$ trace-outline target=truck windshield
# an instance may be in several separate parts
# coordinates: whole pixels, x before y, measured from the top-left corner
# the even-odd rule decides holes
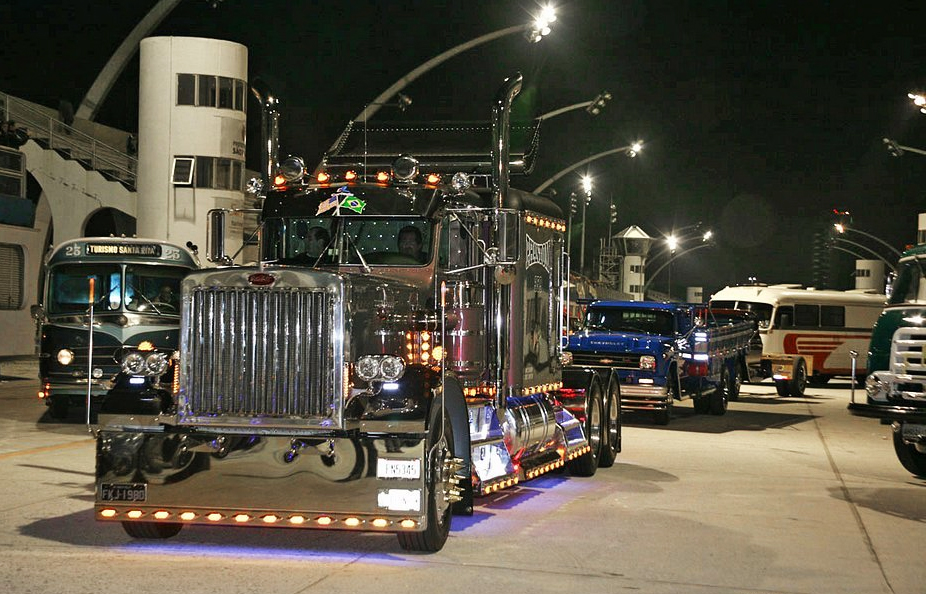
[[[374,266],[421,266],[430,262],[432,255],[432,245],[433,225],[429,220],[418,217],[399,217],[377,218],[352,216],[346,217],[284,218],[267,220],[264,225],[263,252],[262,259],[279,263],[312,266],[363,264]]]
[[[926,269],[926,258],[915,258],[900,264],[898,275],[892,286],[892,291],[888,303],[895,304],[922,302],[926,301],[926,279],[924,279],[924,269]]]
[[[592,330],[602,330],[616,332],[635,332],[665,336],[670,336],[674,334],[673,314],[669,311],[632,308],[623,309],[619,308],[593,308],[588,309],[585,319],[585,329]]]

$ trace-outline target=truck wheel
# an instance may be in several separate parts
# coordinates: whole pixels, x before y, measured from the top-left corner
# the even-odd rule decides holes
[[[710,401],[709,397],[705,396],[695,396],[693,399],[693,406],[695,413],[700,414],[705,414],[709,412],[710,408]]]
[[[130,536],[134,538],[147,539],[164,539],[172,537],[179,533],[182,527],[182,523],[150,522],[122,522],[122,526],[125,532]]]
[[[922,478],[926,478],[926,455],[916,450],[915,446],[904,443],[901,433],[898,431],[893,433],[893,440],[895,452],[898,459],[904,468],[916,476]]]
[[[668,425],[672,417],[674,401],[678,396],[679,392],[679,386],[677,377],[674,372],[670,372],[667,378],[667,394],[666,409],[655,411],[655,423],[659,425]]]
[[[786,397],[790,395],[790,388],[788,380],[775,380],[775,385],[777,394],[782,397]]]
[[[804,397],[805,390],[807,383],[807,373],[806,364],[803,358],[798,358],[793,367],[792,377],[789,383],[789,391],[792,396],[797,397]]]
[[[453,470],[453,437],[450,419],[441,406],[432,417],[424,449],[428,454],[426,472],[426,504],[427,528],[420,532],[398,532],[397,537],[400,545],[404,550],[426,552],[437,552],[443,547],[449,535],[452,513],[452,506],[450,500],[450,490],[453,486],[451,481]],[[441,419],[443,419],[443,435],[441,435]]]
[[[735,363],[730,379],[730,384],[728,392],[728,401],[738,401],[742,383],[742,375],[740,372],[741,365]]]
[[[586,410],[586,417],[584,425],[585,434],[590,447],[589,451],[574,459],[567,462],[568,469],[572,475],[589,477],[594,475],[597,469],[601,452],[607,438],[600,382],[593,378],[588,390]]]
[[[619,383],[613,373],[609,383],[607,402],[605,407],[607,424],[605,430],[606,442],[602,444],[601,453],[598,462],[598,468],[611,468],[615,463],[617,454],[621,448],[621,404]]]
[[[53,397],[49,406],[49,413],[52,418],[59,419],[64,419],[68,417],[69,411],[69,401],[67,397]]]
[[[728,369],[725,365],[722,370],[720,382],[714,392],[710,394],[709,399],[710,414],[718,416],[726,414],[731,381]]]

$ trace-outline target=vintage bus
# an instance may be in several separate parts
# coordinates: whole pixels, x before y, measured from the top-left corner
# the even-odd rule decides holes
[[[91,398],[97,400],[107,392],[120,369],[123,350],[128,348],[157,349],[177,349],[180,315],[180,281],[193,269],[198,267],[196,254],[189,249],[159,240],[133,238],[93,237],[65,241],[52,250],[46,258],[45,295],[34,313],[40,324],[39,371],[41,386],[39,393],[54,418],[66,417],[71,405],[86,405],[89,376]],[[92,352],[89,332],[92,278],[93,282],[93,315]]]
[[[712,295],[711,307],[750,310],[758,316],[760,345],[757,341],[751,351],[742,378],[755,382],[772,377],[780,396],[803,396],[806,385],[823,385],[833,376],[852,376],[851,351],[859,352],[855,378],[865,378],[867,361],[866,353],[873,326],[884,306],[886,295],[859,291],[820,290],[784,285],[756,285],[727,287]]]

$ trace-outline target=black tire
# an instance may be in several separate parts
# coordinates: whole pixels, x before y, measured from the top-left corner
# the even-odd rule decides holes
[[[152,522],[122,522],[123,528],[128,535],[134,538],[145,539],[164,539],[172,537],[179,533],[182,528],[182,523]]]
[[[743,376],[741,372],[743,367],[739,362],[733,365],[733,372],[731,376],[730,386],[728,392],[728,401],[738,401],[743,381]]]
[[[775,385],[778,396],[782,397],[786,397],[790,395],[790,388],[788,380],[775,380]]]
[[[914,475],[921,478],[926,478],[926,454],[920,452],[916,450],[915,446],[904,443],[900,430],[893,433],[893,440],[895,452],[899,461],[905,469]]]
[[[55,419],[66,419],[69,414],[69,401],[67,397],[52,397],[49,407],[49,415]]]
[[[422,552],[435,552],[441,550],[449,536],[452,514],[452,505],[449,499],[449,490],[454,486],[451,482],[453,451],[453,433],[449,417],[441,406],[435,405],[437,409],[432,416],[425,447],[427,453],[426,482],[426,500],[427,528],[422,532],[398,532],[397,537],[400,545],[404,550]]]
[[[789,389],[790,395],[796,397],[804,397],[806,385],[807,385],[807,373],[806,364],[803,358],[798,358],[793,367],[792,377],[788,385]]]
[[[727,365],[723,366],[720,382],[716,389],[709,395],[709,413],[716,416],[724,415],[727,409],[731,380]]]
[[[667,390],[666,409],[655,411],[654,419],[656,424],[666,426],[671,421],[674,403],[679,394],[679,385],[677,376],[674,371],[670,371],[667,380]]]
[[[607,424],[605,428],[606,441],[601,448],[601,454],[598,460],[598,468],[609,468],[613,466],[616,460],[617,454],[621,449],[621,409],[620,386],[615,372],[610,379],[607,394],[607,402],[605,406]]]
[[[707,414],[710,410],[710,397],[698,395],[693,398],[693,406],[695,413],[700,414]]]
[[[606,423],[600,383],[597,379],[593,378],[587,392],[586,407],[586,416],[584,426],[586,438],[590,447],[589,451],[574,459],[566,462],[570,473],[577,476],[589,477],[594,475],[597,469],[602,449],[607,441],[606,428]]]

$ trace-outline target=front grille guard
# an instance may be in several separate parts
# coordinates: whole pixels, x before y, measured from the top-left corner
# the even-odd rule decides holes
[[[180,386],[176,424],[220,428],[224,431],[298,434],[301,430],[310,433],[343,428],[344,382],[347,376],[344,351],[343,287],[265,289],[260,287],[194,287],[183,309]]]

